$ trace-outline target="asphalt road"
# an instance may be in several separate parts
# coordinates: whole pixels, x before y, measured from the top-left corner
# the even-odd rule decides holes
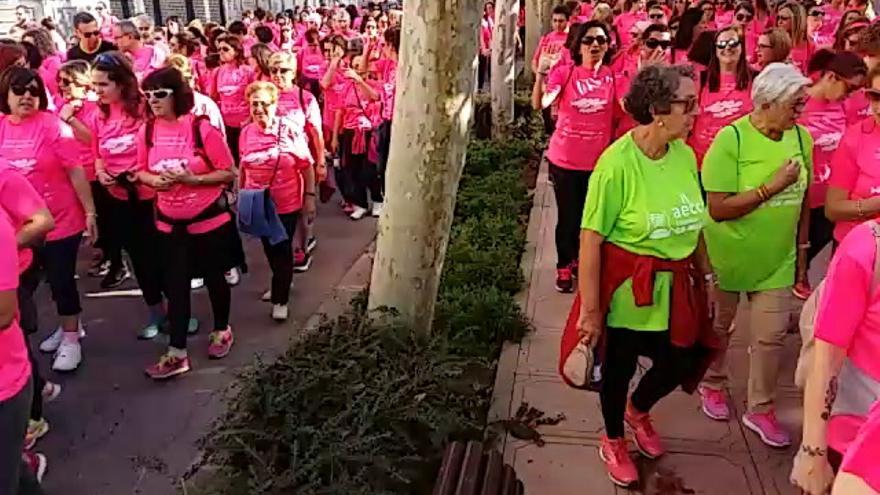
[[[88,336],[84,341],[84,362],[76,372],[62,375],[51,371],[50,355],[39,359],[46,378],[63,384],[63,394],[44,411],[52,429],[38,444],[36,449],[49,457],[49,469],[43,485],[48,495],[124,495],[131,494],[162,495],[175,493],[177,479],[198,457],[196,442],[223,409],[223,392],[239,368],[252,362],[256,355],[272,356],[286,348],[289,339],[299,331],[375,237],[375,220],[367,219],[354,223],[342,214],[334,201],[320,207],[317,228],[318,244],[310,272],[296,275],[292,293],[290,321],[281,325],[273,322],[269,316],[271,305],[258,299],[268,287],[269,271],[258,241],[245,239],[250,271],[233,291],[232,324],[237,342],[231,354],[220,362],[207,360],[207,330],[211,326],[209,301],[203,288],[193,294],[193,314],[202,320],[202,330],[189,342],[194,371],[169,382],[159,383],[147,379],[142,369],[156,360],[167,345],[158,340],[151,342],[136,341],[135,334],[146,320],[146,309],[141,297],[83,298],[84,316]],[[56,320],[46,285],[39,288],[41,332],[35,337],[41,338],[49,333]],[[97,281],[85,276],[91,249],[82,249],[80,292],[99,291]],[[132,282],[122,288],[134,288]]]

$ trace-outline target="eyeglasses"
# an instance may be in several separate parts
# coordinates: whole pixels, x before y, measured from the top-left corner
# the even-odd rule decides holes
[[[671,41],[667,40],[661,40],[653,38],[650,38],[645,41],[645,46],[649,49],[653,50],[658,48],[658,47],[664,50],[668,49],[671,45]]]
[[[222,52],[230,52],[234,50],[231,47],[227,46],[220,46],[219,49]]]
[[[293,70],[293,69],[286,67],[274,67],[270,70],[272,74],[286,74],[294,71]]]
[[[606,45],[608,41],[606,37],[602,35],[596,36],[584,36],[581,41],[581,44],[587,46],[592,45],[595,43],[601,46]]]
[[[849,47],[856,47],[859,43],[859,38],[857,37],[855,38],[849,38],[845,40],[845,41]]]
[[[657,13],[653,14],[650,14],[649,17],[652,20],[661,20],[664,18],[664,14],[662,13]]]
[[[273,102],[256,100],[252,100],[249,105],[254,108],[267,108],[273,105]]]
[[[717,49],[722,50],[726,48],[735,49],[739,47],[741,43],[739,39],[729,39],[727,40],[720,40],[716,41],[715,45]]]
[[[693,97],[692,98],[682,99],[676,99],[670,100],[670,104],[680,104],[684,105],[684,113],[688,114],[693,112],[696,107],[698,102],[697,98]]]
[[[741,23],[749,22],[752,18],[752,16],[748,14],[742,14],[742,13],[736,15],[736,20]]]
[[[819,10],[811,10],[808,15],[812,17],[824,17],[825,13],[823,11]]]
[[[871,88],[865,90],[865,95],[868,100],[873,103],[880,102],[880,90],[875,89]]]
[[[93,31],[91,32],[84,32],[80,34],[86,39],[90,38],[100,36],[100,32],[98,31]]]
[[[139,30],[137,31],[146,32],[150,30],[150,27],[148,26],[141,26],[137,28]]]
[[[38,98],[40,95],[40,90],[37,86],[27,85],[28,86],[20,85],[14,85],[9,88],[15,96],[22,96],[26,93],[28,93],[33,97]]]
[[[160,88],[162,89],[144,90],[144,94],[145,94],[147,98],[163,99],[167,98],[173,94],[173,89]]]
[[[70,79],[62,77],[58,77],[57,82],[58,86],[63,86],[65,87],[73,85],[74,83],[75,82]]]

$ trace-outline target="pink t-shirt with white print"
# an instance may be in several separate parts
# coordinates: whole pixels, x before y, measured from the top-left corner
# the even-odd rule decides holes
[[[91,140],[87,142],[81,140],[74,135],[77,152],[80,158],[78,160],[82,165],[87,180],[91,182],[96,180],[94,146]],[[81,107],[74,114],[81,123],[90,129],[94,129],[95,121],[101,113],[96,102],[88,100],[84,100]],[[55,99],[55,113],[57,114],[65,104],[65,101],[59,97]]]
[[[810,208],[816,208],[824,205],[828,186],[828,181],[831,176],[831,168],[832,158],[839,145],[847,126],[846,114],[843,102],[835,102],[811,98],[807,102],[800,118],[800,123],[806,127],[813,138],[814,145],[813,152],[813,181],[809,188],[808,195]]]
[[[319,46],[310,46],[306,44],[297,55],[300,69],[304,77],[313,80],[320,80],[323,75],[326,71],[329,63],[321,50]]]
[[[622,47],[628,47],[633,43],[632,30],[633,26],[640,21],[648,20],[646,12],[626,12],[614,17],[614,25],[617,29],[621,40]]]
[[[247,189],[262,189],[269,188],[271,197],[279,214],[284,214],[299,211],[303,205],[304,182],[302,171],[312,165],[311,156],[307,144],[303,148],[302,131],[296,129],[296,125],[284,118],[276,118],[274,123],[266,129],[261,129],[257,123],[249,123],[242,131],[240,139],[240,148],[241,156],[240,165],[244,180],[243,187]]]
[[[370,131],[374,126],[373,114],[370,107],[373,102],[365,94],[359,85],[349,80],[343,94],[342,103],[343,116],[342,123],[342,129]]]
[[[95,156],[104,161],[104,171],[114,178],[126,173],[134,174],[137,170],[137,137],[143,120],[134,118],[128,115],[120,104],[112,104],[109,108],[109,114],[106,118],[102,112],[98,112],[94,120],[93,135],[93,144]],[[127,200],[128,196],[126,191],[120,185],[113,185],[108,188],[108,192],[116,199]],[[152,199],[155,195],[154,191],[141,184],[136,184],[139,199]]]
[[[614,105],[616,99],[615,80],[611,70],[603,65],[597,70],[580,66],[558,64],[549,74],[546,85],[545,95],[555,95],[559,103],[559,111],[555,131],[551,137],[546,158],[555,165],[565,169],[589,171],[593,169],[599,156],[612,141]]]
[[[215,75],[216,85],[215,89],[219,96],[219,106],[227,126],[238,128],[249,118],[249,109],[245,97],[245,92],[248,85],[255,81],[255,75],[253,69],[246,64],[239,65],[224,63],[217,70]]]
[[[860,478],[875,491],[880,492],[880,465],[877,461],[880,457],[880,401],[877,401],[871,409],[865,422],[859,430],[855,439],[846,451],[840,470]]]
[[[344,94],[347,88],[349,81],[341,74],[344,69],[341,65],[336,71],[329,87],[325,88],[323,93],[324,99],[324,103],[323,118],[325,127],[332,128],[335,118],[335,114],[337,110],[342,109]]]
[[[844,104],[847,117],[847,123],[850,125],[863,121],[867,117],[871,116],[871,110],[870,103],[866,96],[864,88],[854,92],[846,99]]]
[[[163,66],[166,57],[165,52],[149,45],[144,45],[139,49],[126,54],[131,60],[135,74],[140,82],[151,72]]]
[[[10,167],[25,176],[34,188],[43,198],[55,220],[55,227],[47,236],[47,240],[58,240],[83,232],[85,228],[85,213],[69,177],[70,169],[79,167],[75,138],[71,129],[56,116],[43,110],[31,117],[16,123],[8,115],[0,119],[0,157],[5,159]]]
[[[59,94],[59,89],[57,83],[57,75],[60,67],[63,63],[63,59],[61,55],[56,53],[48,56],[44,59],[38,71],[39,74],[51,96],[55,96]]]
[[[316,131],[320,131],[322,124],[322,119],[320,110],[316,97],[309,91],[295,87],[289,90],[280,91],[277,106],[277,110],[278,114],[292,120],[296,128],[300,128],[304,129],[307,124],[313,127]]]
[[[849,192],[848,199],[866,199],[880,194],[880,126],[870,117],[847,128],[831,161],[831,175],[827,186],[842,189]],[[834,231],[834,238],[838,241],[843,240],[846,235],[858,222],[842,220],[836,223]]]
[[[0,200],[0,211],[7,215],[16,231],[38,211],[47,208],[43,199],[26,178],[16,171],[10,168],[5,160],[0,160]],[[29,247],[18,250],[19,273],[23,273],[31,264],[34,255]]]
[[[204,147],[201,151],[205,155],[197,154],[193,126],[194,115],[187,114],[172,122],[161,119],[155,119],[152,131],[152,146],[148,148],[146,138],[146,125],[139,130],[137,152],[139,169],[159,175],[165,172],[178,172],[186,170],[195,175],[201,175],[216,170],[231,170],[234,162],[230,151],[222,134],[206,119],[201,120],[198,127]],[[213,204],[223,192],[224,185],[195,186],[177,183],[167,190],[156,192],[156,206],[162,214],[172,219],[179,220],[192,219]],[[187,227],[190,233],[199,234],[213,230],[231,220],[230,214],[224,214],[217,217],[196,223]],[[171,226],[157,219],[156,224],[159,231],[170,232]],[[206,163],[204,155],[209,159]]]
[[[748,113],[752,110],[750,87],[742,89],[737,89],[736,74],[721,73],[718,92],[709,92],[708,84],[700,91],[700,110],[695,120],[693,131],[688,141],[694,151],[700,166],[710,145],[721,128]]]
[[[8,328],[0,329],[0,402],[5,401],[17,395],[27,384],[31,375],[31,368],[23,333],[19,323],[18,310]],[[12,223],[5,213],[0,213],[0,291],[7,292],[15,292],[18,287],[19,275],[16,233]]]

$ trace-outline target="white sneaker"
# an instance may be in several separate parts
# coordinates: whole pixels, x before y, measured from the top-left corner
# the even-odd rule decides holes
[[[61,343],[63,335],[63,329],[59,326],[50,336],[40,343],[39,347],[40,351],[47,353],[53,353],[57,351]],[[81,339],[86,337],[86,333],[81,321],[79,324],[79,338]]]
[[[63,372],[76,370],[82,359],[82,352],[80,342],[74,342],[62,341],[56,353],[52,368],[55,371],[61,371]]]
[[[349,216],[351,220],[359,220],[366,216],[369,211],[365,208],[360,207],[357,205]]]
[[[372,204],[372,208],[371,215],[374,217],[379,217],[381,214],[384,207],[384,203],[379,202],[375,202]]]
[[[261,301],[266,302],[267,302],[271,301],[271,297],[272,293],[271,289],[270,289],[263,293],[261,297]]]
[[[239,284],[240,280],[240,272],[237,268],[233,268],[226,272],[225,277],[227,284],[231,286],[235,286]]]
[[[200,278],[195,278],[191,280],[191,290],[196,290],[200,289],[204,287],[204,279]]]
[[[288,305],[284,304],[274,304],[272,310],[272,318],[277,321],[286,321],[289,315]]]

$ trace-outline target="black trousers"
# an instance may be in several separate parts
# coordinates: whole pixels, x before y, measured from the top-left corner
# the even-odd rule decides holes
[[[273,246],[266,237],[261,238],[264,251],[272,273],[271,286],[271,303],[276,304],[287,304],[289,300],[291,283],[293,279],[293,251],[292,242],[300,214],[300,211],[290,213],[280,214],[279,217],[289,238]]]
[[[109,252],[104,239],[105,234],[110,231],[109,222],[109,208],[107,200],[109,194],[105,188],[97,181],[92,181],[90,184],[97,216],[96,221],[98,229],[98,239],[95,244],[96,248],[101,249],[104,260],[109,260],[117,266],[121,265],[121,251]]]
[[[373,202],[383,202],[383,197],[376,165],[369,163],[366,149],[360,154],[354,153],[352,145],[354,140],[355,130],[344,130],[340,137],[341,163],[342,171],[348,192],[347,201],[363,208],[367,208],[369,204],[368,199],[368,193]],[[369,144],[370,133],[366,133],[365,140]],[[344,197],[346,196],[346,188],[340,187]]]
[[[242,128],[226,126],[226,140],[234,160],[235,164],[238,165],[240,161],[239,139]]]
[[[491,60],[489,56],[485,56],[481,54],[478,59],[478,90],[484,89],[486,85],[490,84],[491,80]]]
[[[32,399],[30,419],[37,420],[42,419],[43,415],[42,389],[46,383],[39,370],[39,366],[34,354],[30,336],[36,333],[38,329],[38,315],[33,296],[40,282],[41,276],[40,270],[36,264],[32,264],[25,272],[20,275],[19,288],[17,293],[19,305],[19,323],[25,335],[25,340],[28,350],[28,355],[32,370],[32,380],[36,393],[32,394]]]
[[[812,208],[810,212],[810,216],[809,237],[810,247],[807,252],[807,260],[809,264],[825,247],[833,238],[834,223],[825,216],[824,205],[816,208]]]
[[[669,331],[640,331],[618,328],[606,328],[606,351],[602,369],[603,380],[600,392],[601,407],[607,436],[612,439],[624,437],[624,416],[630,382],[635,373],[639,357],[644,356],[652,359],[653,365],[642,378],[630,399],[634,407],[640,412],[649,412],[658,401],[670,393],[680,384],[683,371],[680,364],[688,360],[683,359],[684,351],[672,346]]]
[[[555,239],[557,251],[557,268],[567,268],[578,258],[579,240],[583,208],[586,198],[589,179],[591,172],[565,169],[549,163],[549,171],[552,179],[558,214],[555,235]]]
[[[43,493],[29,469],[22,460],[22,454],[25,434],[27,429],[28,406],[31,401],[31,394],[38,393],[34,391],[32,383],[28,382],[23,389],[13,396],[0,402],[0,458],[0,493],[7,495],[34,495]]]
[[[150,200],[140,200],[133,202],[110,197],[108,200],[110,224],[105,241],[111,249],[122,248],[129,254],[137,281],[147,306],[155,306],[163,301],[162,275],[162,266],[157,246],[158,233],[155,226],[154,211],[154,202]]]

